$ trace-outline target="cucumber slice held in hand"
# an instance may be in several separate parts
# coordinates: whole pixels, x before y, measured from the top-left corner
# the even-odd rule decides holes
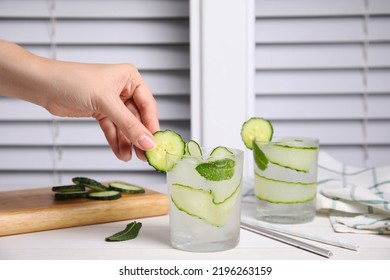
[[[179,134],[171,130],[166,130],[162,131],[158,131],[153,134],[156,145],[153,149],[145,152],[146,159],[150,165],[160,172],[165,172],[171,170],[174,165],[173,163],[167,166],[166,156],[166,152],[181,156],[185,154],[185,143],[182,138]]]
[[[253,117],[248,120],[242,125],[241,132],[241,137],[245,145],[248,149],[252,150],[253,142],[254,140],[264,142],[270,142],[272,138],[273,134],[273,127],[270,121],[266,120],[267,119],[257,117]]]

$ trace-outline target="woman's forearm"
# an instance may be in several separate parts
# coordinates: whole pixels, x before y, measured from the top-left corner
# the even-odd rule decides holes
[[[0,40],[0,95],[18,98],[37,104],[44,107],[47,102],[47,94],[50,90],[50,78],[51,80],[50,60],[37,56],[29,52],[17,45],[12,43]]]

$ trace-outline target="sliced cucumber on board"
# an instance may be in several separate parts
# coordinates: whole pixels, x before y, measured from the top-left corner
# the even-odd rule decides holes
[[[69,192],[71,191],[63,192],[56,192],[54,195],[55,199],[61,200],[62,199],[79,198],[85,198],[87,196],[88,192],[84,190],[85,191],[77,191]]]
[[[54,186],[52,187],[52,191],[57,192],[76,192],[85,191],[85,186],[81,185],[63,185],[61,186]]]
[[[273,203],[281,203],[288,204],[301,203],[309,201],[315,198],[316,194],[316,182],[310,183],[288,182],[278,180],[270,179],[255,173],[255,194],[258,199],[266,201]]]
[[[87,187],[95,191],[107,191],[108,189],[106,186],[95,180],[90,178],[84,177],[75,177],[73,178],[72,179],[73,183]]]
[[[126,183],[120,182],[110,182],[109,185],[109,190],[114,190],[119,191],[123,193],[128,193],[133,194],[144,193],[145,191],[145,189],[139,186],[134,185]]]
[[[87,198],[98,200],[112,200],[119,199],[121,196],[121,192],[113,190],[108,190],[110,191],[105,191],[91,192],[87,194]]]

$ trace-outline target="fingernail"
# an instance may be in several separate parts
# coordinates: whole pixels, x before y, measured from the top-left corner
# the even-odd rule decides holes
[[[132,156],[131,152],[126,151],[122,151],[120,152],[121,154],[122,160],[125,162],[127,162],[131,160]]]
[[[145,134],[138,138],[137,142],[137,146],[143,150],[146,151],[151,149],[155,147],[156,145],[151,137]]]

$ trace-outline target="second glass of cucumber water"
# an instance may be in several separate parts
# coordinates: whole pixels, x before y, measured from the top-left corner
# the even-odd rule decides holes
[[[178,155],[167,153],[167,179],[169,195],[169,213],[171,242],[173,247],[179,249],[187,251],[204,252],[220,251],[233,248],[239,243],[240,229],[241,193],[244,151],[222,147],[218,147],[214,149],[201,148],[200,154],[192,155],[188,154]]]
[[[253,141],[254,169],[254,173],[256,204],[256,214],[258,219],[266,222],[288,224],[309,222],[314,219],[316,212],[317,170],[318,155],[319,143],[318,139],[313,138],[293,137],[274,138],[271,142],[263,142]]]

